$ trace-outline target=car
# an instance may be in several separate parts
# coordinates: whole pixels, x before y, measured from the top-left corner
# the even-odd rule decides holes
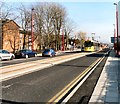
[[[32,50],[27,49],[23,49],[18,51],[15,53],[15,58],[23,58],[36,57],[37,56],[37,52],[32,51]]]
[[[15,58],[15,55],[14,54],[9,52],[6,50],[0,49],[0,61],[5,60],[11,60]]]
[[[50,48],[51,49],[46,49],[42,52],[42,56],[51,56],[49,57],[54,56],[56,55],[56,51],[55,53],[54,49]]]

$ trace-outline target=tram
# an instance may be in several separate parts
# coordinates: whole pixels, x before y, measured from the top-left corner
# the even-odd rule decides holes
[[[86,40],[84,43],[84,51],[92,52],[97,51],[100,49],[100,43],[96,41],[90,40]]]

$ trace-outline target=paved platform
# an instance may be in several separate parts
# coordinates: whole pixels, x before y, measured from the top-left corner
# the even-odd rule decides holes
[[[110,53],[110,54],[107,60],[102,72],[100,77],[96,86],[89,102],[89,104],[93,103],[94,102],[96,104],[120,104],[120,58],[115,56],[115,53],[113,49]]]

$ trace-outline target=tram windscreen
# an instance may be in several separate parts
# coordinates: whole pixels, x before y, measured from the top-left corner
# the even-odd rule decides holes
[[[89,47],[93,46],[93,42],[89,41],[85,41],[84,45],[85,47]]]

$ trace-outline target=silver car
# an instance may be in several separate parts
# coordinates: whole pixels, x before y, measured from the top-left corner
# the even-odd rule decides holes
[[[0,61],[3,60],[11,60],[15,58],[15,55],[11,53],[6,50],[4,50],[0,49]]]

